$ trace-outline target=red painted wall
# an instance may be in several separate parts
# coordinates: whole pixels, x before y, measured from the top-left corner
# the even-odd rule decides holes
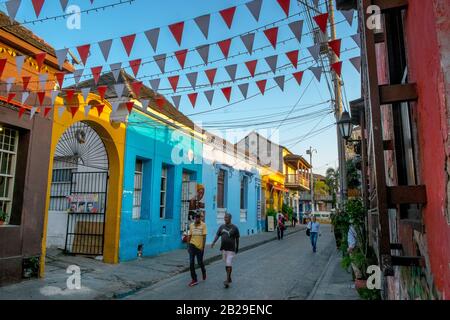
[[[437,29],[445,31],[450,38],[450,29],[442,30],[443,25],[437,25],[437,18],[450,20],[450,0],[410,0],[405,22],[405,29],[409,71],[409,81],[417,83],[419,99],[416,105],[418,116],[417,122],[420,150],[421,183],[426,185],[428,202],[423,211],[431,267],[437,289],[442,293],[444,299],[450,299],[450,227],[446,219],[447,201],[447,179],[446,164],[449,159],[446,152],[449,130],[448,126],[449,116],[447,111],[445,75],[441,64],[442,54],[439,42]],[[441,6],[437,12],[435,5]],[[447,60],[450,52],[446,52]]]

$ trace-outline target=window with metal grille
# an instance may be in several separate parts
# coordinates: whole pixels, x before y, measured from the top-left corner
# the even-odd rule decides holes
[[[138,159],[136,162],[135,167],[134,182],[133,205],[132,218],[137,220],[141,218],[142,197],[143,181],[143,170],[144,168],[143,161]]]
[[[167,186],[168,168],[164,166],[163,166],[161,174],[161,180],[160,199],[160,217],[161,219],[165,219],[166,215],[166,210],[167,190]]]
[[[225,192],[226,182],[226,171],[222,169],[220,169],[218,174],[217,189],[217,207],[220,208],[226,208],[225,204],[226,202],[226,196]]]
[[[247,205],[248,183],[248,177],[246,176],[242,176],[240,186],[240,209],[244,210],[247,209]]]
[[[12,207],[15,173],[17,158],[17,152],[19,136],[19,131],[4,127],[0,127],[0,210],[7,214],[4,223],[8,224],[10,219]]]
[[[72,173],[77,171],[77,160],[73,157],[59,157],[54,159],[53,169],[52,174],[52,180],[51,189],[49,211],[66,211],[69,206],[69,202],[67,197],[70,195],[70,192],[72,180]]]

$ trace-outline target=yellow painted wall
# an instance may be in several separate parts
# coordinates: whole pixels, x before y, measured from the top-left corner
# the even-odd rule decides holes
[[[104,241],[104,262],[109,263],[118,263],[118,255],[120,228],[120,218],[123,183],[124,158],[126,127],[124,124],[112,124],[109,119],[112,108],[109,102],[105,100],[101,103],[105,105],[103,112],[99,118],[97,109],[92,107],[87,117],[85,116],[84,103],[82,95],[75,95],[72,101],[65,103],[71,106],[78,106],[80,107],[73,119],[69,107],[59,119],[58,112],[59,106],[64,106],[65,101],[61,98],[57,98],[53,112],[53,123],[50,164],[49,163],[48,184],[44,230],[42,245],[41,276],[44,276],[45,268],[46,239],[48,222],[48,212],[50,200],[50,193],[52,177],[53,159],[57,144],[60,138],[65,131],[76,122],[84,121],[94,128],[102,139],[108,154],[109,166],[108,195],[107,193],[106,219]],[[87,99],[87,103],[93,106],[100,103],[100,97],[91,93]]]

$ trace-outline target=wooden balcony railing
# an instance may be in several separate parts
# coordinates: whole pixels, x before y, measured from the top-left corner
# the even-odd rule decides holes
[[[307,189],[309,190],[310,184],[310,179],[304,178],[302,175],[298,174],[287,174],[285,177],[285,186],[288,187],[293,187]]]

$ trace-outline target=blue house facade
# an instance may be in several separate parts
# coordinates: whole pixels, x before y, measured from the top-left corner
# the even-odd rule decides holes
[[[139,256],[151,256],[183,247],[182,238],[183,229],[187,224],[189,205],[189,186],[202,183],[202,143],[200,138],[189,136],[194,132],[185,126],[191,124],[187,118],[179,117],[184,125],[170,119],[159,118],[144,112],[135,110],[129,117],[126,135],[124,175],[124,187],[122,203],[119,255],[120,261],[127,261],[135,259]]]

